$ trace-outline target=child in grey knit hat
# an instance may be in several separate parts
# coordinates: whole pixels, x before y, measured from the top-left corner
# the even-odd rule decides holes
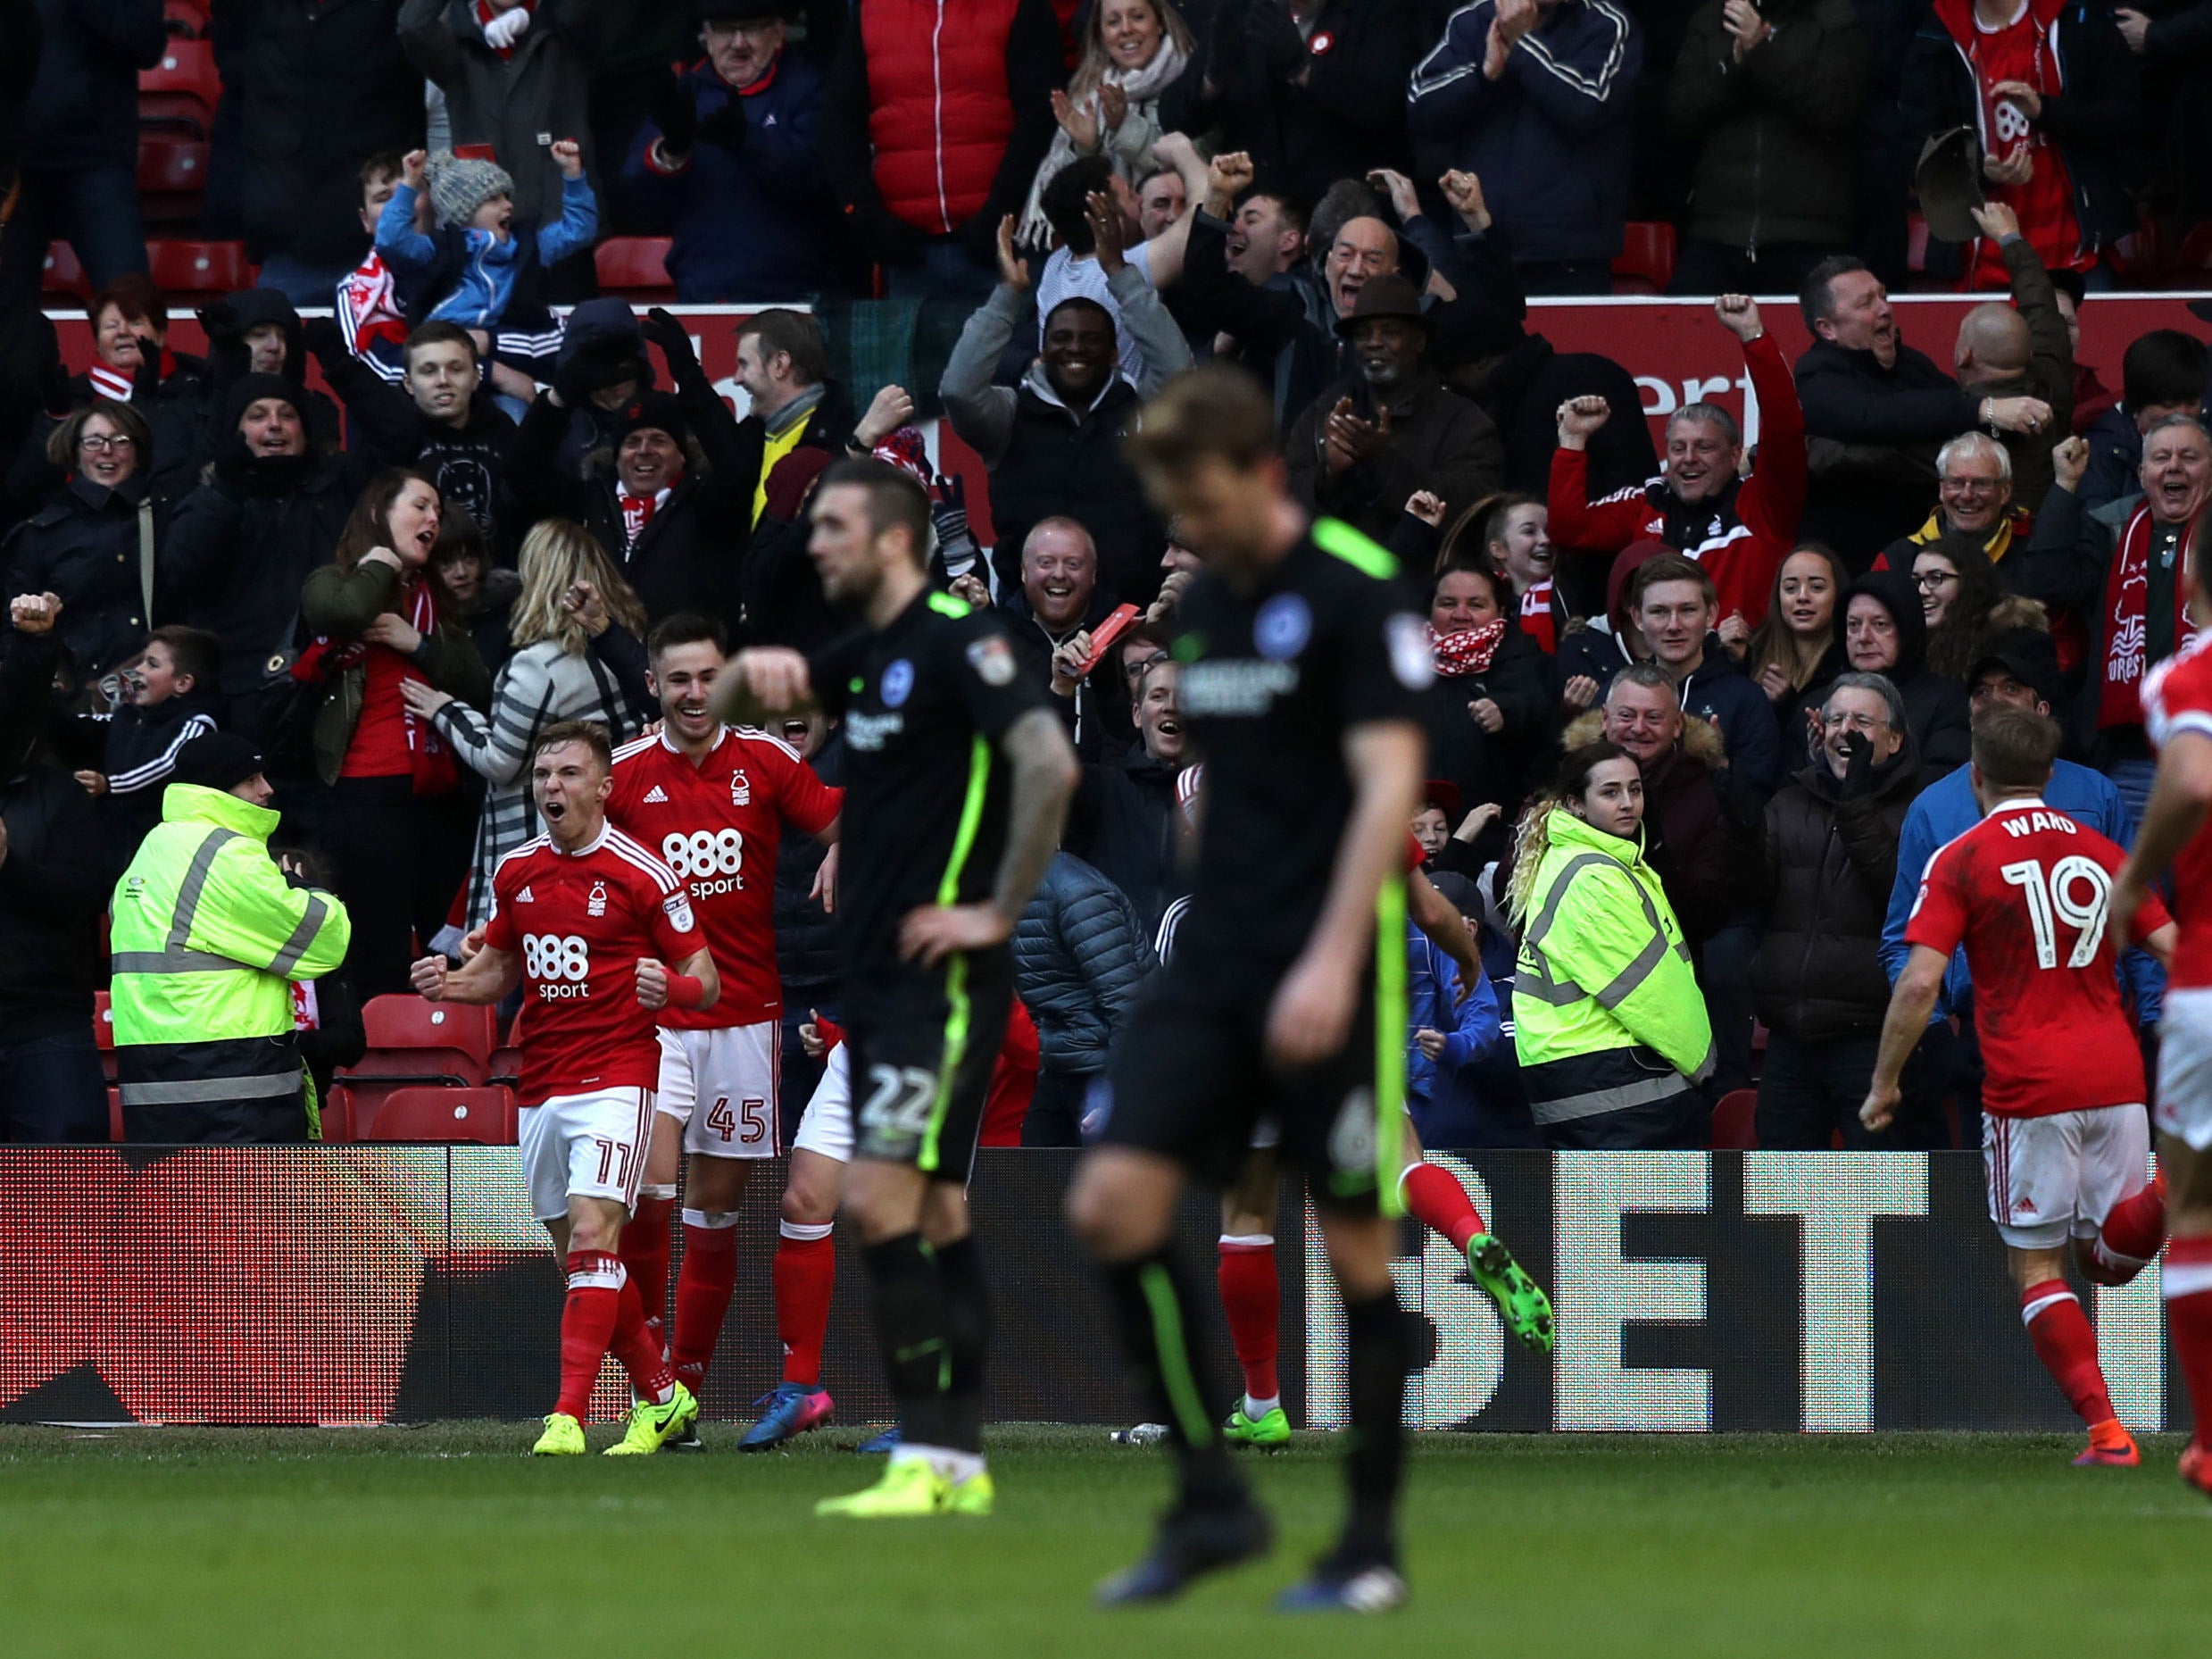
[[[451,289],[419,303],[410,321],[446,321],[479,331],[495,329],[503,315],[527,253],[547,267],[593,245],[598,227],[597,207],[576,141],[562,139],[549,150],[562,176],[562,214],[556,222],[539,228],[527,244],[515,235],[512,176],[493,161],[414,152],[403,158],[403,179],[378,220],[375,246],[395,271],[413,275],[429,271],[445,253],[456,254],[457,279]],[[437,236],[426,235],[414,228],[415,200],[427,189],[436,214]]]

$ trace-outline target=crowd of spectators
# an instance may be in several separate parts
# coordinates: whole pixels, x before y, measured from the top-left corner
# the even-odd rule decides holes
[[[1177,700],[1176,610],[1201,559],[1144,501],[1122,444],[1152,394],[1200,359],[1243,364],[1272,396],[1286,490],[1386,546],[1431,624],[1430,786],[1410,831],[1484,971],[1410,931],[1412,1091],[1428,1145],[1701,1146],[1720,1098],[1755,1086],[1763,1146],[1949,1145],[1978,1137],[1971,986],[1955,973],[1894,1129],[1871,1138],[1857,1120],[1920,864],[1972,812],[1960,780],[1975,709],[2043,707],[2068,731],[2053,797],[2126,842],[2150,786],[2141,681],[2193,633],[2188,579],[2212,482],[2203,342],[2170,328],[2084,363],[2077,314],[2146,218],[2183,227],[2199,209],[2211,4],[2149,15],[2062,0],[1772,0],[1631,11],[1610,0],[705,0],[693,8],[575,0],[215,0],[212,28],[224,88],[205,212],[246,238],[258,285],[198,310],[204,354],[173,350],[129,188],[133,78],[162,45],[158,0],[0,0],[0,573],[12,605],[0,680],[0,1117],[24,1138],[105,1134],[88,1048],[103,914],[188,745],[219,731],[256,746],[297,868],[322,867],[353,921],[338,1003],[404,990],[409,958],[483,920],[492,864],[536,830],[523,774],[535,732],[580,717],[628,738],[653,716],[643,637],[677,612],[717,619],[735,640],[819,646],[839,627],[806,554],[810,493],[832,459],[871,452],[912,471],[936,500],[937,581],[1004,617],[1085,763],[1063,847],[1015,942],[1043,1059],[1027,1138],[1065,1145],[1134,992],[1173,943],[1193,757]],[[1713,296],[1709,314],[1669,313],[1740,351],[1759,428],[1706,401],[1675,409],[1657,448],[1627,369],[1531,330],[1528,296],[1606,293],[1629,219],[1678,220],[1677,292]],[[813,302],[878,291],[966,316],[937,385],[841,384]],[[1925,269],[1990,297],[1916,350],[1892,307],[1922,149],[1962,129],[1978,187],[1943,213]],[[668,234],[676,294],[752,309],[691,321],[595,295],[590,246],[610,230]],[[777,883],[787,1001],[834,1015],[837,988],[808,848],[790,847]],[[95,283],[89,360],[65,364],[23,263],[65,238]],[[1588,1052],[1627,1055],[1644,1075],[1633,1107],[1592,1114],[1528,1082]],[[693,329],[734,331],[737,408],[703,367]],[[939,411],[983,476],[942,477],[928,430]],[[782,733],[834,779],[841,739],[819,719]],[[1792,363],[1766,322],[1791,294],[1813,344]],[[1610,1003],[1581,995],[1657,950],[1665,968]],[[2138,1016],[2156,1024],[2157,970],[2130,959]],[[970,528],[968,488],[987,490],[989,546]],[[15,1114],[31,1079],[61,1104]]]

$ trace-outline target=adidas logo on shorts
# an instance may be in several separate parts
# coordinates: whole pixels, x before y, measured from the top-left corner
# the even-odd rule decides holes
[[[648,792],[643,799],[643,804],[667,804],[669,798],[661,787],[656,784]]]

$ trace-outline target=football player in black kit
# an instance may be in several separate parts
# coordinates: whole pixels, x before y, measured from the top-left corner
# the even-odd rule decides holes
[[[1178,377],[1147,408],[1129,447],[1147,491],[1205,563],[1178,608],[1179,703],[1204,764],[1196,884],[1173,959],[1129,1021],[1108,1071],[1102,1140],[1083,1161],[1069,1198],[1071,1221],[1108,1278],[1115,1317],[1149,1417],[1169,1424],[1178,1493],[1146,1558],[1100,1588],[1110,1605],[1172,1596],[1195,1576],[1263,1552],[1270,1527],[1232,1466],[1219,1428],[1223,1401],[1199,1377],[1190,1291],[1169,1255],[1172,1217],[1187,1176],[1224,1187],[1237,1176],[1257,1122],[1275,1120],[1284,1158],[1302,1167],[1348,1321],[1350,1512],[1339,1542],[1278,1605],[1287,1609],[1387,1610],[1405,1599],[1393,1527],[1403,1454],[1402,1399],[1410,1340],[1392,1278],[1403,1086],[1406,826],[1419,799],[1426,751],[1418,704],[1433,674],[1428,638],[1388,553],[1346,524],[1310,517],[1291,496],[1265,390],[1241,371],[1213,363]]]
[[[990,1513],[994,1492],[981,1454],[982,1377],[988,1309],[964,1196],[988,1082],[1013,996],[1010,935],[1055,850],[1078,774],[1073,748],[1043,688],[1023,674],[1002,622],[928,585],[928,501],[910,476],[877,460],[852,458],[827,469],[813,498],[809,549],[830,603],[857,614],[858,626],[811,657],[783,648],[750,648],[733,658],[715,693],[718,716],[746,723],[818,708],[843,719],[847,750],[839,913],[857,1139],[843,1203],[861,1233],[879,1346],[899,1413],[902,1441],[878,1486],[817,1505],[818,1513],[862,1519]]]

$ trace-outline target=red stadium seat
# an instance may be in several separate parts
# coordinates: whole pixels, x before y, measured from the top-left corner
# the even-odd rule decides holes
[[[1931,235],[1927,221],[1921,214],[1915,213],[1908,215],[1907,222],[1908,246],[1907,251],[1907,268],[1914,275],[1925,274],[1927,269],[1927,258]]]
[[[1664,294],[1671,279],[1676,261],[1677,241],[1675,226],[1662,221],[1631,221],[1626,225],[1623,251],[1611,262],[1615,292]]]
[[[201,211],[210,146],[200,141],[153,137],[141,138],[136,179],[143,216],[149,224],[195,225]]]
[[[320,1103],[320,1113],[323,1142],[329,1144],[347,1144],[356,1139],[353,1130],[353,1097],[351,1090],[344,1085],[334,1084],[326,1098]]]
[[[104,989],[96,990],[94,1032],[101,1066],[105,1080],[112,1085],[118,1080],[119,1067],[115,1048],[110,992]]]
[[[488,1081],[513,1086],[520,1081],[522,1061],[521,1050],[518,1047],[503,1046],[495,1050],[487,1064]]]
[[[208,18],[204,6],[193,0],[164,0],[164,22],[166,29],[171,39],[199,40],[207,34]]]
[[[76,295],[88,297],[90,291],[88,282],[71,246],[65,241],[54,241],[49,245],[44,266],[43,288],[47,292]]]
[[[611,238],[599,245],[595,254],[597,280],[603,291],[628,297],[663,297],[673,294],[673,285],[666,272],[665,261],[671,241],[665,238]]]
[[[518,1138],[518,1112],[512,1092],[503,1087],[455,1089],[412,1088],[396,1091],[385,1101],[376,1118],[371,1138],[384,1142],[470,1142],[486,1145],[514,1145]]]
[[[167,294],[223,294],[254,286],[254,268],[246,259],[243,241],[219,241],[149,240],[147,246],[150,272],[156,284]]]
[[[110,1140],[112,1144],[122,1144],[126,1139],[120,1098],[120,1088],[111,1085],[106,1090]]]
[[[495,1012],[488,1006],[450,1003],[431,1003],[410,993],[374,996],[362,1007],[366,1041],[370,1049],[450,1048],[462,1051],[481,1067],[497,1045]]]
[[[212,131],[222,88],[211,43],[203,40],[171,38],[159,63],[139,74],[138,107],[140,125],[188,129],[204,139]]]
[[[1751,1089],[1739,1089],[1724,1096],[1716,1107],[1712,1118],[1710,1146],[1713,1150],[1752,1150],[1757,1148],[1755,1121],[1757,1092]]]

